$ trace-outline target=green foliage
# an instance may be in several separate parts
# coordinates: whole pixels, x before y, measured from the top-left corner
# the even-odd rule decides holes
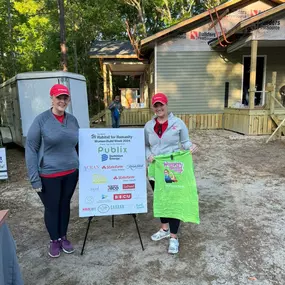
[[[126,20],[134,32],[137,39],[143,38],[213,6],[226,1],[218,0],[206,0],[202,1],[196,0],[65,0],[65,23],[66,29],[67,63],[68,71],[82,74],[87,78],[88,92],[91,105],[99,106],[98,100],[102,97],[102,80],[101,71],[98,61],[89,58],[88,54],[92,40],[129,40],[126,28]],[[60,70],[60,41],[59,28],[58,1],[52,0],[0,0],[0,82],[6,80],[19,72],[49,70]],[[132,85],[131,80],[123,78],[114,79],[114,87],[123,85],[127,82]],[[98,108],[91,106],[95,113]]]

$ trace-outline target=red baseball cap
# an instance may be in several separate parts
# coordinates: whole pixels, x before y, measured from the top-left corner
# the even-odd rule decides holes
[[[154,105],[154,104],[159,102],[160,103],[164,104],[164,105],[168,103],[168,99],[166,95],[162,93],[156,93],[152,98],[152,105]]]
[[[61,84],[55,84],[55,86],[54,84],[50,90],[50,96],[54,96],[56,97],[60,95],[66,95],[70,96],[70,94],[69,89],[65,86]]]

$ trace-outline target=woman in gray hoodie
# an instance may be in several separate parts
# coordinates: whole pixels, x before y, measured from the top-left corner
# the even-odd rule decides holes
[[[162,93],[157,93],[152,98],[152,105],[154,112],[156,115],[153,119],[147,122],[145,126],[146,153],[146,157],[149,163],[152,163],[157,155],[171,154],[180,150],[181,148],[185,150],[189,149],[193,154],[198,148],[190,141],[187,127],[182,120],[176,117],[171,113],[168,112],[168,99],[166,95]],[[170,237],[168,253],[178,253],[179,249],[179,244],[177,234],[180,224],[180,220],[172,218],[161,217],[161,229],[150,237],[155,241]],[[153,190],[155,185],[154,180],[149,180]]]

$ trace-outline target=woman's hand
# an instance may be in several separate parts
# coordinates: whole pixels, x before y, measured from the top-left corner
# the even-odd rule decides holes
[[[153,155],[152,155],[148,157],[147,161],[150,163],[151,163],[155,160]]]
[[[197,145],[193,144],[192,145],[190,148],[190,151],[192,154],[197,152],[199,148],[198,147]]]

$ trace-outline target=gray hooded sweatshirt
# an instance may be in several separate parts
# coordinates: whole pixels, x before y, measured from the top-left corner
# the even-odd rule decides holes
[[[160,139],[157,134],[154,130],[154,127],[156,123],[155,117],[151,120],[147,122],[144,128],[145,135],[146,157],[148,159],[151,155],[155,156],[159,155],[170,154],[178,151],[182,149],[187,150],[192,146],[192,142],[190,141],[189,134],[188,130],[184,122],[180,118],[175,117],[171,112],[168,117],[168,126]]]

